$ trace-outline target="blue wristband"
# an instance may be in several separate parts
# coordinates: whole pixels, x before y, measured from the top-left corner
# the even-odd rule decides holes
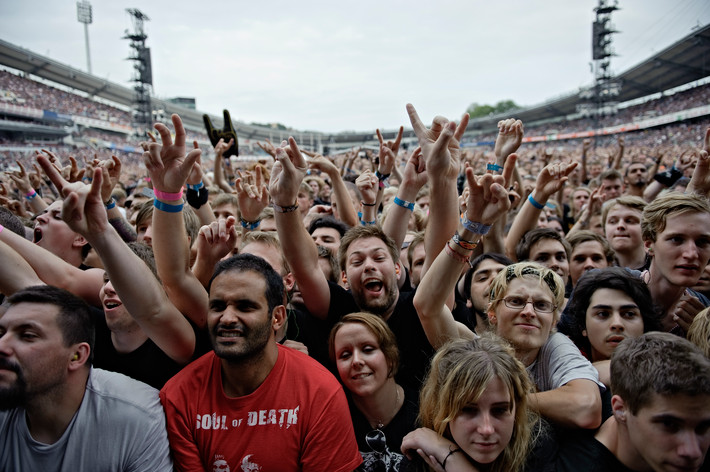
[[[399,199],[398,197],[395,197],[393,202],[397,205],[411,211],[413,211],[415,206],[415,203]]]
[[[541,210],[546,206],[536,201],[532,195],[531,193],[528,198],[529,203],[534,207],[537,209]]]
[[[486,225],[481,223],[469,221],[465,216],[462,219],[462,224],[466,230],[472,233],[482,235],[487,235],[492,225]]]
[[[105,209],[108,210],[113,209],[116,205],[116,200],[112,197],[106,205],[105,203]]]
[[[240,223],[243,228],[250,230],[255,230],[260,224],[260,220],[257,220],[253,222],[249,222],[245,220],[242,218],[240,218]]]
[[[358,212],[358,217],[361,225],[364,226],[369,226],[374,225],[376,224],[376,220],[370,221],[363,221],[362,216],[362,212]]]
[[[155,208],[161,211],[169,213],[178,213],[183,210],[184,202],[177,205],[170,205],[160,201],[156,198],[153,203]]]
[[[503,167],[493,163],[488,163],[487,166],[487,170],[495,172],[502,172],[504,168]]]
[[[197,191],[203,187],[204,185],[202,181],[197,184],[193,185],[190,184],[186,184],[187,188],[193,190]]]

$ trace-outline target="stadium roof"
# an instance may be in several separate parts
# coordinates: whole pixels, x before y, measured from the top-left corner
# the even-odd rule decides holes
[[[710,76],[710,24],[698,29],[669,47],[619,75],[621,91],[617,101],[624,102],[660,92]],[[7,42],[0,39],[0,64],[130,107],[135,93],[131,88],[116,84],[71,67]],[[469,130],[493,130],[498,120],[512,115],[526,122],[532,122],[574,114],[578,103],[584,102],[579,97],[579,90],[540,104],[492,116],[471,120]],[[237,123],[240,138],[263,140],[267,138],[279,140],[291,134],[308,146],[308,138],[327,144],[347,143],[362,143],[374,141],[374,133],[370,131],[359,133],[352,132],[326,135],[318,132],[289,130],[283,131]],[[190,109],[162,100],[153,98],[154,103],[168,114],[179,113],[189,128],[202,129],[202,112]],[[222,117],[211,116],[215,126],[222,122]],[[391,139],[395,132],[384,133],[386,139]],[[404,137],[412,137],[412,130],[407,130]]]

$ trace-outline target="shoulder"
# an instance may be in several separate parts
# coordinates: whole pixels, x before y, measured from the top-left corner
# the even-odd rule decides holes
[[[99,407],[103,418],[111,414],[114,418],[141,417],[146,418],[163,417],[163,412],[158,395],[158,390],[142,382],[130,378],[125,375],[92,367],[87,384],[84,402],[92,404],[91,408]]]
[[[167,381],[161,391],[161,396],[168,396],[172,393],[197,388],[206,384],[212,372],[216,357],[214,351],[210,351],[189,364],[185,367],[173,377]]]
[[[279,356],[283,362],[283,369],[290,377],[294,376],[299,382],[308,384],[314,386],[322,386],[328,388],[340,389],[340,385],[331,372],[318,362],[311,357],[301,352],[282,345],[277,345],[279,351]]]

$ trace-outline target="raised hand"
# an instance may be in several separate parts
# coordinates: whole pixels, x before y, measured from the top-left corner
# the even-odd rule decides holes
[[[199,257],[211,261],[218,261],[230,253],[236,246],[238,237],[235,225],[236,221],[234,217],[230,216],[226,219],[220,219],[213,221],[210,225],[202,226],[199,231],[196,243],[196,250]]]
[[[276,161],[272,169],[271,178],[269,185],[269,192],[274,203],[282,207],[287,207],[296,204],[299,187],[305,176],[308,166],[307,161],[300,151],[294,137],[289,137],[288,143],[283,142],[281,146],[276,149]]]
[[[212,144],[215,148],[221,139],[222,140],[231,143],[228,149],[224,152],[224,157],[227,158],[231,156],[238,156],[238,138],[228,110],[223,109],[224,126],[222,130],[214,128],[210,118],[207,114],[203,114],[203,120],[206,128],[207,134]]]
[[[403,135],[403,126],[400,126],[398,133],[396,137],[395,141],[389,141],[385,142],[379,129],[376,129],[376,133],[379,143],[379,155],[380,159],[378,171],[384,175],[390,174],[394,167]]]
[[[261,166],[256,166],[253,177],[250,172],[241,173],[243,171],[238,171],[238,177],[236,181],[237,196],[239,203],[239,208],[242,219],[248,222],[255,222],[258,218],[261,212],[269,203],[269,192],[266,184],[263,179]]]
[[[535,198],[539,201],[546,201],[555,193],[560,190],[568,178],[568,175],[577,167],[578,162],[572,163],[556,163],[548,165],[541,171],[537,178],[535,192]]]
[[[181,120],[177,114],[172,114],[172,120],[175,130],[175,141],[173,142],[169,129],[161,123],[157,123],[154,127],[160,134],[162,145],[155,142],[147,143],[148,151],[143,154],[144,161],[153,183],[154,189],[170,193],[179,193],[184,185],[193,166],[202,152],[197,148],[186,155],[186,133]]]
[[[363,203],[374,204],[376,201],[379,188],[379,180],[375,174],[368,169],[362,172],[357,178],[355,183],[361,194]]]
[[[29,194],[34,188],[30,181],[30,177],[25,168],[23,164],[18,160],[16,162],[20,169],[19,171],[7,172],[8,177],[13,181],[20,192],[25,195]]]
[[[306,154],[310,156],[310,158],[308,161],[308,166],[312,169],[317,170],[330,176],[334,174],[334,173],[338,173],[338,169],[332,161],[326,157],[319,154],[311,153],[304,151],[302,151]]]
[[[422,155],[421,147],[417,147],[409,158],[404,168],[402,186],[411,185],[418,192],[426,183],[428,178],[426,168],[426,163]]]
[[[466,167],[466,174],[469,190],[468,199],[466,205],[466,216],[469,221],[479,222],[488,226],[507,213],[511,205],[508,195],[507,187],[512,175],[517,158],[517,154],[511,154],[505,161],[503,172],[500,176],[488,173],[476,177],[471,167]]]
[[[418,139],[426,164],[429,177],[441,176],[450,179],[455,179],[459,173],[460,150],[459,143],[468,123],[468,114],[464,114],[458,126],[453,122],[449,122],[446,118],[439,116],[435,117],[430,128],[426,128],[417,113],[413,105],[407,103],[407,110],[415,133]]]
[[[687,192],[693,192],[707,196],[710,192],[710,157],[707,151],[701,151],[690,182],[687,188]]]
[[[112,154],[111,159],[100,161],[97,167],[101,168],[102,175],[101,198],[104,203],[108,202],[110,200],[113,190],[120,180],[122,165],[120,159]]]
[[[267,137],[264,144],[260,143],[262,142],[257,142],[257,146],[259,147],[265,152],[274,158],[276,158],[276,149]]]
[[[523,136],[523,124],[521,120],[511,118],[505,120],[499,121],[498,126],[499,132],[495,142],[494,151],[497,162],[499,162],[505,159],[511,154],[517,151],[522,142]]]

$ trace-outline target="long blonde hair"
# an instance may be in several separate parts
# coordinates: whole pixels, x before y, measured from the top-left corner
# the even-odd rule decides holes
[[[420,395],[420,410],[419,419],[422,427],[429,428],[453,441],[448,426],[467,405],[478,400],[492,380],[499,378],[507,388],[510,395],[511,404],[515,406],[514,428],[510,441],[503,451],[491,465],[490,471],[516,471],[521,469],[527,457],[530,447],[533,425],[538,418],[527,409],[527,395],[533,387],[523,364],[515,358],[514,351],[506,341],[492,334],[487,333],[478,339],[453,341],[443,346],[433,358],[430,370]]]

